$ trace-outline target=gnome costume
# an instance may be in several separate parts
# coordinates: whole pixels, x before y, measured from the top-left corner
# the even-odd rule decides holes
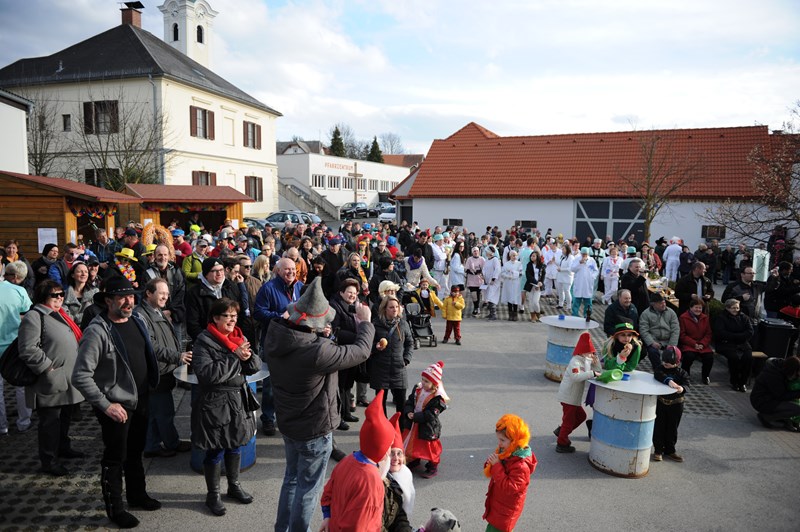
[[[574,452],[575,448],[571,446],[569,435],[586,420],[587,414],[581,405],[586,382],[602,369],[596,356],[592,357],[595,352],[589,333],[585,331],[579,338],[571,359],[564,372],[558,391],[557,398],[561,402],[563,414],[556,447],[557,452]]]

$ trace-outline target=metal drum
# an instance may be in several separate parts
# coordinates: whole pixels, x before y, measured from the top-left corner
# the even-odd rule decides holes
[[[581,334],[600,325],[594,321],[587,322],[584,318],[571,316],[545,316],[540,320],[548,326],[548,332],[545,371],[546,378],[556,382],[560,382],[564,371],[572,356],[575,347]]]

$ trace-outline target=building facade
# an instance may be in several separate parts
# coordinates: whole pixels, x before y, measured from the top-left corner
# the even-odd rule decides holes
[[[32,102],[15,94],[0,89],[0,122],[3,126],[0,129],[0,169],[20,173],[28,173],[28,150],[26,126],[29,113],[33,106]]]

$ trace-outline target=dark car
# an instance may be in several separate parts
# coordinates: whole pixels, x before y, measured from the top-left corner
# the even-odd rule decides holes
[[[394,207],[393,203],[385,202],[378,202],[371,207],[371,210],[374,211],[376,216],[382,213],[390,212]]]
[[[365,202],[350,202],[340,206],[340,219],[344,220],[356,218],[364,218],[374,216],[374,214],[370,214],[371,211]]]

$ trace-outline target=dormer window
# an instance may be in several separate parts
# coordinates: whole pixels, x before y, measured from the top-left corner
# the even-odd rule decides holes
[[[202,26],[198,25],[197,28],[197,42],[202,44],[204,41],[204,31]]]
[[[179,39],[179,27],[177,23],[174,23],[172,27],[173,39],[173,41],[178,41]]]

